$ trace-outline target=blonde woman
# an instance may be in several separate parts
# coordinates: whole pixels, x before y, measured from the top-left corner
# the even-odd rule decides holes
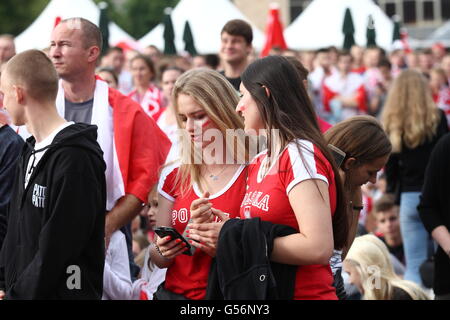
[[[195,69],[184,74],[176,81],[173,93],[173,100],[179,128],[184,129],[181,138],[181,159],[176,164],[166,167],[162,172],[158,188],[158,212],[156,218],[156,226],[172,226],[181,234],[185,233],[187,224],[191,220],[196,223],[224,220],[228,218],[224,211],[232,218],[239,216],[240,205],[246,191],[246,170],[247,152],[245,147],[243,130],[234,135],[237,129],[244,129],[243,122],[234,110],[238,102],[237,93],[224,77],[215,71],[206,69]],[[160,288],[156,294],[157,299],[204,299],[206,292],[206,288],[211,260],[215,253],[215,242],[191,242],[196,248],[192,256],[182,254],[187,249],[182,242],[165,237],[161,238],[157,237],[156,243],[151,253],[151,259],[161,268],[167,268],[165,283]]]
[[[402,279],[395,274],[390,258],[390,254],[386,246],[380,239],[373,235],[369,234],[356,238],[353,243],[348,253],[343,265],[345,270],[349,275],[351,283],[356,286],[363,296],[363,300],[429,300],[428,296],[418,285],[413,282]]]
[[[405,70],[396,78],[388,95],[382,115],[382,121],[385,130],[392,144],[393,152],[386,166],[387,186],[387,193],[396,193],[400,208],[400,221],[405,252],[406,269],[405,278],[421,285],[422,283],[419,273],[419,268],[422,262],[427,259],[428,241],[429,237],[419,217],[417,209],[424,179],[424,175],[430,154],[439,138],[448,131],[447,121],[444,113],[435,106],[427,81],[419,72],[412,70]]]

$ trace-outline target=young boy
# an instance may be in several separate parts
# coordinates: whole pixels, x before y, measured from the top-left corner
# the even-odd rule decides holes
[[[100,147],[96,141],[97,126],[68,122],[58,115],[55,104],[58,87],[58,76],[51,62],[43,52],[36,50],[29,50],[15,56],[7,64],[1,75],[0,93],[4,95],[3,104],[10,116],[14,125],[25,125],[32,135],[21,152],[7,217],[8,221],[7,233],[0,255],[0,298],[12,299],[100,299],[102,294],[103,269],[105,258],[104,233],[106,204],[105,165]]]
[[[387,246],[391,254],[393,254],[401,263],[405,264],[405,263],[402,239],[400,230],[399,209],[396,205],[393,197],[385,194],[379,200],[375,202],[374,212],[377,228],[377,235]]]

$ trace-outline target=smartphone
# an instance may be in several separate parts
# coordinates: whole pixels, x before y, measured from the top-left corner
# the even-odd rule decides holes
[[[328,148],[329,148],[333,156],[337,166],[338,166],[339,169],[346,156],[346,153],[341,150],[333,145],[332,144],[328,144]]]
[[[154,230],[157,235],[161,238],[165,237],[170,236],[172,240],[176,239],[180,239],[181,240],[186,244],[186,248],[190,249],[189,250],[185,250],[183,253],[191,256],[193,253],[192,247],[190,243],[174,228],[172,227],[168,227],[163,226],[159,227],[156,227]]]

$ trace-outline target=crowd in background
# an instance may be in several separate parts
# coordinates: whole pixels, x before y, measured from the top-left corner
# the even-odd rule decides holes
[[[449,291],[432,292],[433,279],[430,279],[429,262],[438,246],[433,240],[426,220],[416,207],[425,205],[421,200],[422,189],[425,181],[428,159],[439,139],[447,133],[450,123],[450,55],[441,44],[436,44],[431,48],[412,51],[399,48],[388,52],[378,47],[365,48],[355,45],[348,51],[341,51],[334,47],[324,48],[314,51],[303,51],[272,49],[269,55],[280,55],[300,62],[304,75],[304,84],[320,121],[324,121],[333,126],[357,116],[367,115],[379,120],[392,146],[392,154],[380,168],[372,169],[371,176],[361,188],[363,200],[356,225],[358,237],[346,253],[342,274],[347,297],[351,299],[373,299],[402,298],[405,291],[410,299],[427,299],[437,294],[448,297]],[[228,35],[239,39],[233,41],[221,37],[221,50],[218,54],[166,56],[155,46],[150,46],[138,51],[128,47],[112,47],[100,58],[96,72],[97,76],[139,104],[148,116],[152,118],[173,144],[165,163],[177,160],[179,144],[177,133],[177,114],[173,99],[173,90],[178,79],[191,69],[207,68],[221,72],[239,92],[240,75],[248,65],[259,58],[251,46],[251,37],[230,31]],[[151,260],[150,248],[155,241],[154,227],[158,206],[158,192],[155,185],[139,214],[131,221],[132,251],[135,262],[142,271],[134,275],[134,288],[139,287],[127,297],[118,295],[119,298],[151,299],[160,282],[164,280],[165,270],[158,268]],[[403,290],[392,295],[375,293],[364,286],[362,266],[379,263],[365,260],[372,251],[377,251],[380,260],[388,258],[383,281]],[[4,64],[15,55],[12,36],[0,36],[0,64]],[[403,278],[416,284],[422,291],[401,282]],[[342,139],[358,139],[358,135],[346,137]],[[450,211],[442,214],[449,216]]]
[[[308,90],[317,112],[320,116],[332,125],[355,115],[369,115],[381,120],[381,116],[389,91],[398,75],[405,70],[414,70],[423,75],[432,96],[434,104],[444,112],[450,125],[450,56],[439,43],[430,48],[412,51],[398,49],[388,52],[378,47],[364,48],[356,45],[348,52],[339,51],[336,47],[325,48],[315,51],[303,51],[272,49],[271,54],[293,57],[302,63],[307,72]],[[165,57],[155,46],[150,46],[141,53],[112,47],[102,60],[100,71],[102,76],[107,69],[110,74],[103,77],[114,87],[121,88],[123,93],[130,92],[126,84],[146,84],[141,88],[148,88],[149,92],[155,91],[159,87],[164,92],[161,100],[158,93],[151,104],[136,96],[136,101],[140,102],[144,108],[158,110],[170,101],[170,90],[165,90],[167,73],[166,68],[179,70],[178,77],[183,72],[193,68],[206,67],[215,70],[223,70],[219,55],[211,54],[192,57],[187,56]],[[386,194],[387,180],[386,174],[382,169],[379,173],[375,183],[368,183],[362,187],[364,206],[359,217],[358,235],[373,233],[386,244],[393,257],[393,264],[398,275],[404,276],[406,262],[400,224],[399,201],[391,194]],[[142,265],[145,248],[153,241],[153,233],[149,225],[148,218],[144,211],[133,222],[133,252],[138,262]],[[428,271],[416,269],[414,280],[423,286],[422,277],[426,278],[426,286],[429,290],[432,285]],[[137,60],[147,61],[143,71],[132,63]],[[422,259],[419,265],[432,257],[427,248],[425,260]],[[149,112],[157,122],[160,115],[158,112]],[[358,299],[358,293],[349,284],[348,288]],[[249,63],[258,57],[253,53],[248,57]],[[169,124],[176,125],[175,117]],[[147,105],[160,105],[154,109]],[[121,75],[118,82],[117,74]]]

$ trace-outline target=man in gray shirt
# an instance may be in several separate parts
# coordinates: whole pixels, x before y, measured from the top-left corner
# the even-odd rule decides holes
[[[93,98],[84,102],[76,103],[70,101],[65,98],[65,111],[64,118],[69,121],[72,121],[76,123],[85,123],[90,124],[92,119]]]

